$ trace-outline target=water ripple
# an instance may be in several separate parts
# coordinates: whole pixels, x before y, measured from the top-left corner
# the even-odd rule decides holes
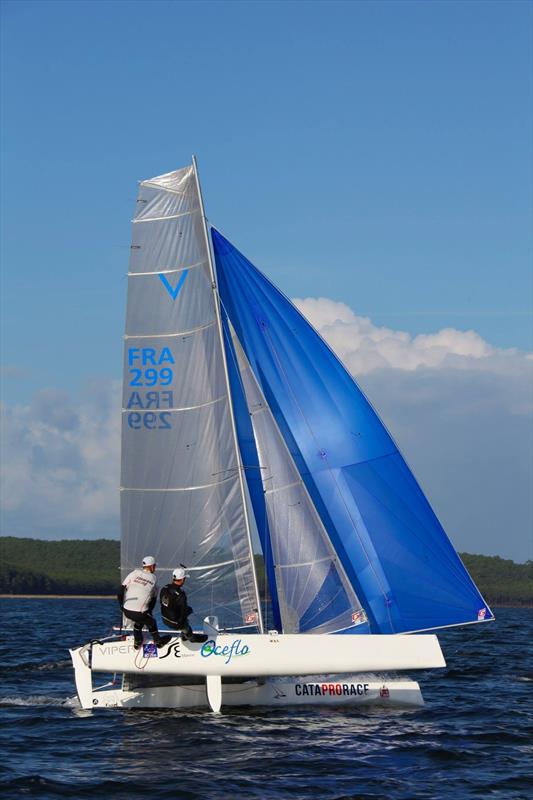
[[[27,600],[4,605],[4,626],[30,632],[16,648],[0,644],[1,685],[0,712],[4,723],[0,740],[5,756],[0,768],[0,791],[6,800],[22,797],[61,798],[166,798],[223,800],[238,797],[254,800],[309,800],[319,795],[322,800],[475,800],[525,800],[533,795],[533,787],[527,777],[532,751],[531,738],[533,719],[529,702],[533,669],[526,643],[533,638],[533,615],[529,609],[499,609],[496,624],[444,632],[439,636],[449,665],[445,670],[423,672],[418,676],[427,702],[421,710],[323,707],[232,708],[217,716],[198,710],[152,710],[140,709],[84,711],[68,702],[74,693],[73,674],[66,650],[108,629],[115,609],[92,600],[77,608],[63,600]],[[55,637],[56,619],[69,619],[68,634],[62,642]]]

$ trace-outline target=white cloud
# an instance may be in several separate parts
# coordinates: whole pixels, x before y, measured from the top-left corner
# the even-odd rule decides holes
[[[433,334],[423,334],[413,337],[406,332],[375,326],[368,317],[358,317],[346,304],[323,298],[295,298],[294,303],[312,323],[353,373],[359,375],[384,367],[406,370],[414,370],[420,367],[441,367],[448,364],[458,367],[460,358],[477,359],[486,358],[499,352],[485,341],[474,330],[462,331],[451,328],[445,328]]]
[[[323,298],[295,301],[351,371],[394,436],[458,550],[499,555],[521,561],[533,557],[530,532],[533,527],[531,500],[533,430],[532,403],[533,363],[530,356],[515,350],[501,350],[490,345],[475,332],[449,329],[417,336],[374,325],[369,318],[358,317],[347,305]],[[116,383],[90,386],[79,403],[55,390],[41,390],[30,405],[2,408],[3,429],[2,506],[5,522],[2,534],[60,537],[118,536],[120,419],[120,385]]]
[[[3,535],[88,537],[92,536],[112,536],[118,533],[120,419],[120,383],[114,382],[100,388],[89,386],[82,401],[77,404],[64,394],[51,389],[39,391],[28,406],[2,406],[2,445],[3,453],[1,475],[2,491]]]
[[[533,557],[533,511],[531,487],[533,483],[533,373],[531,355],[512,349],[503,350],[491,346],[475,332],[446,328],[436,333],[411,336],[405,332],[376,326],[367,318],[359,317],[345,304],[322,298],[307,298],[294,301],[351,371],[394,437],[458,550],[499,555],[521,561]]]

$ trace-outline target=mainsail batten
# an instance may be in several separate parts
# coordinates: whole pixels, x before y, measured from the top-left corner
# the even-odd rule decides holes
[[[355,590],[364,602],[373,631],[398,633],[484,620],[493,617],[464,567],[392,439],[359,388],[322,339],[292,304],[243,256],[219,232],[212,230],[222,301],[264,395]]]

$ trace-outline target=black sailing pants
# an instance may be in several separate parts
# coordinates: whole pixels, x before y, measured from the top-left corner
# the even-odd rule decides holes
[[[152,635],[155,640],[159,639],[159,633],[157,623],[155,619],[149,611],[141,612],[137,612],[123,609],[124,616],[134,622],[134,640],[137,644],[142,642],[142,628],[145,626]]]
[[[175,630],[182,630],[182,639],[188,639],[192,636],[193,632],[191,627],[186,619],[183,624],[167,618],[162,613],[163,622],[169,627]]]

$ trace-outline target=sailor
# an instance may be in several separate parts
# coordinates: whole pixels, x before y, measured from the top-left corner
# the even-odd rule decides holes
[[[146,627],[151,634],[157,647],[161,647],[170,640],[171,636],[160,636],[157,623],[152,613],[157,597],[157,584],[155,575],[156,563],[154,556],[145,556],[142,561],[142,569],[135,569],[124,580],[117,595],[120,607],[125,617],[134,622],[134,648],[139,649],[143,642],[142,628]]]
[[[188,621],[188,617],[194,610],[187,604],[187,597],[183,587],[187,576],[186,569],[182,566],[178,566],[172,573],[172,582],[164,586],[161,590],[160,594],[161,612],[163,620],[168,626],[182,632],[182,639],[195,640],[196,638]]]

